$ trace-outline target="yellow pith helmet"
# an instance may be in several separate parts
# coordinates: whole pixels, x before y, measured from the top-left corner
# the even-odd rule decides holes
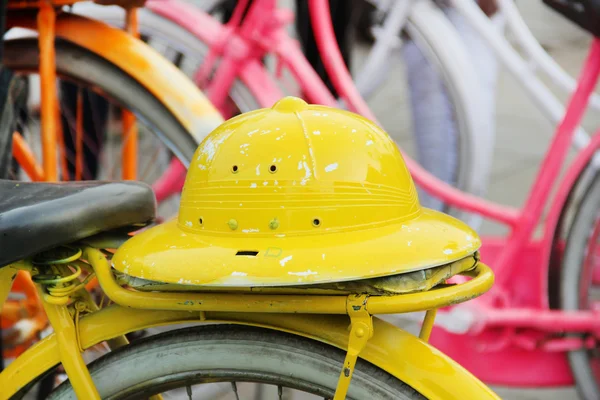
[[[420,207],[413,181],[395,144],[383,130],[368,120],[352,113],[322,106],[310,105],[298,98],[286,97],[271,107],[236,116],[215,129],[198,148],[190,165],[182,195],[178,218],[137,235],[122,246],[113,259],[115,268],[130,275],[162,282],[220,286],[277,286],[346,281],[392,275],[441,265],[461,259],[477,251],[481,243],[476,233],[463,223],[447,215]]]

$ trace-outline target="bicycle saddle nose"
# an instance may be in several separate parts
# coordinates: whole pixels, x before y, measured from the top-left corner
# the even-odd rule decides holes
[[[309,105],[297,98],[284,98],[269,109],[261,109],[232,118],[213,131],[197,149],[187,175],[177,220],[148,230],[127,242],[114,256],[114,267],[133,276],[166,282],[219,286],[275,286],[347,281],[385,276],[447,264],[474,253],[481,246],[477,234],[463,223],[447,215],[420,207],[413,181],[395,144],[383,130],[368,120],[352,113],[323,106]]]

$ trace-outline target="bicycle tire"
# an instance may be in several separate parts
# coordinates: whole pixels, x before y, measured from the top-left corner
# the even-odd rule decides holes
[[[333,397],[345,355],[344,351],[316,341],[273,330],[244,326],[219,324],[199,326],[170,331],[146,338],[108,354],[90,364],[90,372],[102,399],[146,398],[153,393],[169,390],[180,384],[190,385],[204,381],[230,381],[259,382],[313,391],[325,398]],[[359,358],[351,383],[347,399],[388,399],[403,400],[425,398],[412,388],[386,372]],[[55,390],[50,399],[74,399],[75,395],[67,380]]]
[[[417,2],[411,11],[406,28],[409,35],[417,42],[420,49],[429,53],[426,57],[436,68],[441,77],[454,112],[458,134],[456,182],[455,186],[465,192],[479,196],[486,194],[491,172],[494,141],[493,123],[482,117],[478,103],[479,88],[476,74],[468,59],[462,58],[449,45],[452,38],[456,45],[460,45],[461,40],[451,23],[443,14],[441,10],[429,2]],[[473,228],[478,228],[482,221],[481,217],[461,210],[451,208],[446,205],[443,211],[468,222]],[[473,70],[470,74],[466,68]]]
[[[591,232],[600,217],[600,174],[597,174],[581,199],[568,233],[562,264],[560,287],[560,305],[562,310],[569,311],[580,310],[582,306],[580,289],[582,284],[584,261]],[[568,358],[579,396],[585,400],[594,400],[600,398],[600,387],[596,381],[588,349],[579,349],[568,352]]]
[[[463,76],[460,81],[455,79],[462,71],[458,68],[453,68],[451,72],[443,74],[453,77],[453,87],[458,87],[453,91],[453,105],[461,116],[457,118],[462,126],[459,130],[464,139],[460,140],[463,148],[459,151],[461,161],[457,188],[479,196],[485,192],[492,158],[487,157],[489,146],[493,146],[492,142],[482,142],[488,136],[478,124],[479,117],[476,107],[477,99],[470,97],[474,90],[474,83],[470,81],[467,88],[467,79]],[[139,9],[139,31],[144,38],[155,36],[169,42],[177,51],[190,57],[201,61],[208,52],[209,46],[192,33],[168,19],[154,13],[147,9]],[[435,28],[429,19],[431,15],[444,19],[440,10],[430,5],[423,5],[410,17],[409,26],[414,35],[421,37],[420,42],[427,43],[436,43],[430,45],[435,51],[428,51],[432,63],[444,65],[444,61],[452,56],[445,47],[442,53],[439,49],[443,44],[444,34],[440,35],[440,30]],[[102,7],[87,3],[74,6],[74,12],[101,20],[114,26],[123,27],[124,12],[116,7]],[[249,88],[242,81],[235,79],[229,95],[240,111],[244,113],[261,107]],[[467,214],[459,210],[447,208],[445,210],[458,218],[467,219]],[[468,218],[471,225],[479,225],[480,217],[473,218]],[[190,76],[194,71],[185,71]]]
[[[189,162],[198,144],[177,118],[166,107],[161,101],[132,77],[113,64],[85,48],[61,39],[56,39],[55,43],[57,75],[82,84],[92,85],[101,91],[103,95],[107,96],[126,107],[135,114],[139,121],[152,130],[164,145],[184,162]],[[38,70],[39,60],[39,53],[38,42],[36,38],[24,38],[5,41],[4,65],[17,73],[21,72],[29,72]]]

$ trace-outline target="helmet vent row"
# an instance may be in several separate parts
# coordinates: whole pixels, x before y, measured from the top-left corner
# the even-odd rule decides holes
[[[269,170],[270,173],[276,173],[278,168],[277,167],[277,166],[273,164],[274,165],[270,165]],[[234,173],[234,174],[239,172],[239,168],[237,165],[233,165],[231,168],[232,173]]]
[[[280,226],[279,221],[276,217],[269,222],[269,226],[272,230],[276,230]],[[230,219],[227,224],[231,228],[229,229],[235,230],[238,228],[238,224],[237,220],[233,219]],[[319,227],[322,223],[320,218],[314,218],[312,221],[312,225],[315,227]],[[204,225],[204,221],[203,217],[199,217],[198,220],[199,225],[202,226]]]

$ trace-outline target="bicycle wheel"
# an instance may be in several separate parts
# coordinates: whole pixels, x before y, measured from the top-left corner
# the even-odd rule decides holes
[[[489,125],[482,125],[482,119],[477,107],[477,98],[470,95],[477,89],[471,77],[465,76],[460,64],[448,62],[455,57],[444,41],[452,34],[452,28],[439,9],[426,2],[417,2],[416,11],[412,12],[408,24],[408,30],[418,51],[436,71],[441,71],[440,75],[447,93],[450,107],[448,111],[451,120],[456,122],[452,129],[456,130],[455,140],[449,151],[456,155],[456,165],[449,169],[444,167],[441,171],[431,171],[438,176],[451,181],[456,187],[469,193],[480,194],[484,193],[491,162],[490,149],[493,144],[489,139]],[[141,9],[139,13],[139,28],[143,39],[190,76],[199,68],[208,52],[209,46],[192,33],[173,22],[146,9]],[[417,95],[412,103],[409,99],[399,99],[397,95],[407,89],[402,86],[399,90],[395,90],[392,98],[384,98],[390,95],[389,90],[384,93],[382,98],[376,100],[378,107],[374,107],[375,114],[387,114],[390,118],[382,121],[389,134],[404,147],[407,140],[413,140],[410,122],[417,107],[433,107],[429,104],[420,103]],[[103,7],[83,3],[75,5],[74,12],[90,16],[116,26],[122,27],[124,19],[123,11],[117,8]],[[259,107],[259,103],[249,88],[237,79],[228,94],[234,106],[230,113],[250,111]],[[425,205],[441,209],[461,218],[467,218],[465,214],[433,199]],[[382,82],[393,83],[400,79],[394,75]],[[479,218],[468,218],[471,225],[478,225]],[[399,80],[407,83],[408,77]]]
[[[66,163],[61,168],[61,178],[65,180],[121,179],[121,150],[128,137],[123,131],[122,110],[130,110],[138,119],[138,133],[137,179],[151,184],[160,177],[174,153],[184,162],[190,161],[197,144],[194,139],[162,103],[140,84],[117,67],[86,49],[57,38],[56,43],[56,57],[57,75],[59,79],[62,129],[66,149],[62,150]],[[35,79],[38,68],[39,54],[37,39],[32,38],[8,40],[5,47],[4,64],[23,80]],[[33,108],[16,111],[22,116],[18,129],[34,154],[40,154],[39,121]],[[83,131],[81,149],[82,154],[80,171],[77,177],[73,175],[76,156],[73,152],[78,117]],[[177,199],[173,199],[169,202],[161,205],[160,211],[166,216],[176,213]],[[12,178],[24,178],[19,166],[15,163]],[[87,113],[85,118],[74,115],[78,112]],[[88,165],[92,159],[97,165]]]
[[[562,309],[568,311],[597,309],[600,302],[600,282],[594,279],[595,271],[600,268],[600,176],[599,173],[589,186],[578,207],[568,234],[562,265],[560,287],[560,305]],[[593,346],[568,352],[569,363],[581,398],[587,400],[594,400],[600,398],[600,349],[597,344],[597,339],[591,334],[576,335],[585,342],[594,344]]]
[[[250,398],[242,384],[258,382],[272,386],[265,398],[293,399],[332,398],[336,387],[345,352],[322,343],[280,332],[258,328],[232,325],[209,325],[171,331],[144,339],[110,353],[90,365],[91,375],[103,399],[137,399],[160,393],[167,399],[178,394],[185,398],[193,398],[194,391],[207,390],[201,386],[222,382],[230,383],[230,399]],[[362,360],[358,360],[348,394],[348,399],[425,399],[415,390],[384,371]],[[65,382],[52,394],[51,399],[68,399],[76,397],[69,383]],[[306,397],[307,392],[315,397]],[[300,392],[305,395],[296,397]]]

